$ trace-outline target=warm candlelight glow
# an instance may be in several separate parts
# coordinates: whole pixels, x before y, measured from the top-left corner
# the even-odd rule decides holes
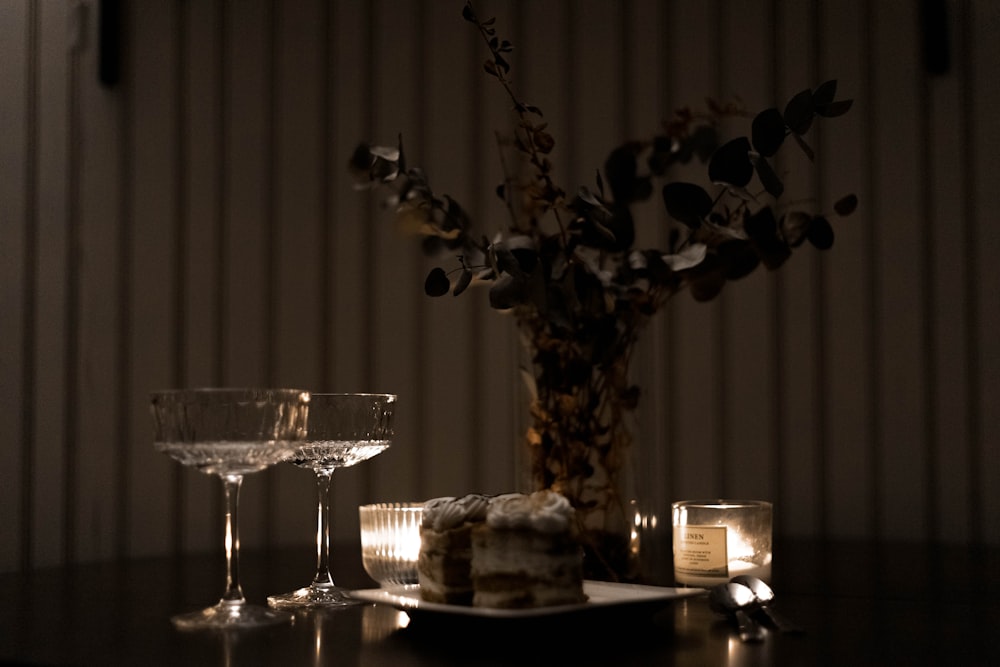
[[[414,531],[414,526],[407,525],[406,530],[398,532],[396,536],[396,551],[393,555],[396,559],[415,563],[418,559],[421,542],[419,531],[419,524]]]
[[[770,572],[771,554],[769,550],[762,558],[751,544],[740,535],[739,531],[734,528],[729,528],[727,532],[727,552],[728,574],[729,578],[740,575],[753,575],[766,580],[770,580]]]
[[[419,531],[422,507],[420,503],[381,503],[359,507],[363,565],[367,573],[382,586],[412,585],[417,582],[416,567],[420,549],[420,536]]]

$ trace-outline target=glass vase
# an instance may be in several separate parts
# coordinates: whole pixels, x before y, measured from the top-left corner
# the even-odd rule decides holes
[[[530,358],[529,397],[529,423],[525,437],[532,490],[551,489],[564,495],[575,509],[579,531],[584,549],[584,576],[588,579],[618,582],[636,582],[639,572],[639,542],[636,522],[638,497],[634,432],[640,389],[630,381],[628,369],[636,338],[634,332],[615,332],[619,335],[598,340],[588,337],[554,338],[549,330],[529,328],[523,338]]]

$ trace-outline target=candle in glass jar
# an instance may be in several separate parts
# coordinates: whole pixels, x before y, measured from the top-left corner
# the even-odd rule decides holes
[[[725,582],[736,575],[753,575],[769,582],[771,575],[771,504],[763,501],[741,501],[712,500],[708,501],[680,501],[672,504],[675,582],[680,585],[708,587]]]
[[[362,553],[362,563],[367,573],[384,587],[413,585],[417,583],[417,563],[421,544],[420,527],[422,503],[378,503],[359,507]]]

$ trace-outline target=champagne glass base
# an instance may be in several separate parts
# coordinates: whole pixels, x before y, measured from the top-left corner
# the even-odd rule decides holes
[[[171,618],[172,623],[180,630],[218,629],[236,629],[260,627],[290,622],[293,618],[291,614],[262,606],[249,604],[239,601],[220,601],[218,604],[200,611],[176,615]]]
[[[334,585],[311,585],[286,594],[268,596],[268,605],[275,609],[292,609],[308,607],[335,607],[361,604],[363,601],[350,597],[347,590]]]

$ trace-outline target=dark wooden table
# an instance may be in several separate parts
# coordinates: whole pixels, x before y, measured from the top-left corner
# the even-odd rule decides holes
[[[779,608],[807,630],[803,635],[768,634],[762,644],[741,644],[728,621],[712,612],[703,596],[633,613],[596,614],[531,622],[493,620],[413,619],[389,607],[367,604],[295,617],[294,624],[240,633],[178,632],[167,619],[173,614],[210,605],[222,591],[223,563],[220,554],[135,560],[38,570],[29,574],[0,574],[0,664],[69,665],[371,665],[401,667],[417,665],[853,665],[1000,665],[1000,550],[919,545],[780,541],[775,547],[774,582]],[[312,577],[313,553],[306,548],[270,553],[244,552],[242,562],[243,587],[250,601],[262,604],[267,594],[296,588]],[[358,545],[335,546],[337,583],[356,588],[374,587],[361,568]]]

